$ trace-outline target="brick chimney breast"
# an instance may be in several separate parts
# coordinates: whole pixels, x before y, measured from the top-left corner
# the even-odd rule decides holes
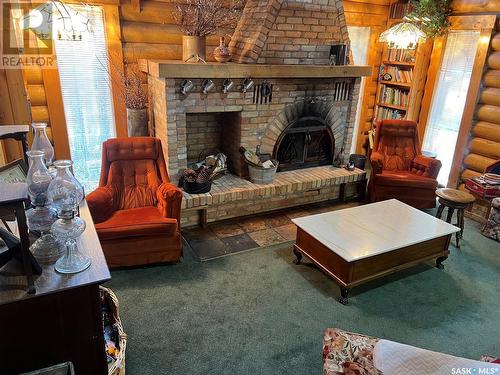
[[[342,1],[334,0],[247,0],[244,10],[231,40],[230,46],[233,56],[233,61],[239,63],[282,64],[328,65],[331,44],[349,43],[349,39]]]

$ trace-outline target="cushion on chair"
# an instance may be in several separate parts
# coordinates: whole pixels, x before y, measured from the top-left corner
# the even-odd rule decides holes
[[[127,237],[152,236],[156,235],[173,236],[177,229],[177,220],[175,219],[162,217],[157,207],[152,206],[120,210],[116,211],[108,220],[95,225],[98,235],[101,240],[108,240]]]
[[[106,147],[105,149],[107,162],[111,162],[119,160],[140,160],[149,159],[154,160],[158,159],[160,150],[159,149],[159,144],[155,138],[147,137],[133,137],[129,138],[116,138],[108,139],[105,143]]]
[[[117,209],[128,209],[147,206],[153,206],[157,204],[157,199],[156,192],[161,182],[158,175],[156,165],[153,160],[146,159],[144,160],[137,160],[115,161],[111,162],[108,178],[108,186],[113,192],[117,207]]]
[[[385,169],[382,173],[375,176],[375,181],[377,185],[390,186],[396,186],[418,188],[431,189],[435,190],[437,187],[437,181],[431,178],[420,176],[410,172],[400,171],[385,171]]]

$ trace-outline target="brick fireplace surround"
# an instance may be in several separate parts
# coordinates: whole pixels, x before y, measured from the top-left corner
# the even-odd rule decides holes
[[[361,77],[371,75],[371,66],[328,66],[330,45],[349,41],[341,1],[332,0],[270,1],[248,0],[231,42],[234,64],[186,64],[170,61],[141,61],[142,69],[148,73],[148,86],[150,93],[155,136],[161,139],[167,157],[169,173],[175,182],[180,171],[197,159],[201,151],[214,148],[227,154],[232,175],[225,176],[216,181],[210,193],[198,195],[184,194],[182,219],[183,225],[193,225],[199,222],[199,211],[204,219],[213,221],[307,203],[339,198],[339,184],[364,179],[364,171],[349,172],[329,166],[325,166],[278,173],[275,183],[268,185],[255,185],[235,175],[245,175],[245,167],[238,152],[240,145],[253,150],[259,144],[263,153],[275,154],[275,145],[282,132],[295,121],[306,116],[316,116],[330,128],[333,135],[335,156],[342,148],[350,151]],[[272,96],[268,102],[256,101],[254,89],[242,93],[241,84],[245,78],[252,78],[256,86],[263,84],[272,85]],[[195,87],[189,94],[183,95],[180,88],[183,79],[190,79]],[[212,79],[216,86],[207,95],[200,92],[205,79]],[[226,78],[235,82],[232,90],[226,94],[222,93],[222,83]]]

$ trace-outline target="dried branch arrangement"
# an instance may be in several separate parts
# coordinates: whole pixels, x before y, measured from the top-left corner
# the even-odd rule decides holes
[[[141,78],[142,73],[139,69],[137,64],[127,64],[121,77],[122,83],[123,81],[124,91],[123,96],[125,101],[126,107],[130,109],[143,109],[147,107],[148,101],[148,97],[147,93],[144,89]]]
[[[231,6],[226,6],[223,0],[187,0],[185,4],[180,4],[176,6],[176,10],[174,16],[184,34],[191,36],[207,36],[215,34],[219,29],[230,28],[235,26],[242,12],[243,4],[241,1],[235,1]]]
[[[125,102],[126,108],[133,109],[143,109],[147,108],[148,100],[148,95],[142,83],[142,79],[141,78],[144,73],[140,71],[137,63],[124,63],[123,69],[120,68],[116,62],[120,57],[115,54],[111,54],[105,62],[99,61],[103,69],[107,72],[109,79],[109,84],[114,90],[118,90],[118,93]],[[110,83],[113,82],[113,87]]]

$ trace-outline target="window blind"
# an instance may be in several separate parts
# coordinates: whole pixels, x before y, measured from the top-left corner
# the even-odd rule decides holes
[[[451,168],[452,161],[470,80],[479,37],[479,31],[469,31],[458,30],[449,32],[439,73],[437,85],[432,100],[430,113],[423,144],[425,150],[435,152],[442,165],[438,179],[441,184],[446,185]]]
[[[73,162],[75,175],[84,186],[86,192],[92,191],[98,184],[100,172],[102,142],[107,139],[115,136],[113,108],[107,64],[108,62],[102,9],[98,7],[70,5],[88,18],[92,27],[90,32],[82,33],[82,40],[75,41],[63,40],[55,40],[55,47],[59,72],[70,149]]]
[[[351,44],[351,50],[354,62],[357,65],[367,65],[368,49],[370,38],[370,34],[371,30],[370,27],[348,26],[348,31]],[[353,138],[351,144],[351,148],[350,152],[353,153],[356,151],[357,138],[361,121],[362,99],[363,95],[360,95],[358,101],[356,112],[355,126],[353,130]],[[366,77],[362,77],[359,93],[363,93],[366,82]]]

